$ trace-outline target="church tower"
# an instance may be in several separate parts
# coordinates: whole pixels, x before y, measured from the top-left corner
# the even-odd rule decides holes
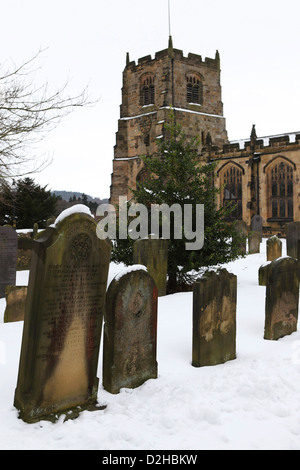
[[[110,196],[110,204],[117,204],[120,196],[126,196],[129,200],[132,196],[130,188],[136,188],[136,181],[142,181],[143,175],[143,163],[140,157],[144,155],[156,155],[158,139],[164,138],[164,123],[167,122],[172,108],[175,116],[176,122],[181,125],[188,138],[196,136],[200,137],[201,141],[199,153],[207,140],[211,142],[212,146],[221,148],[228,140],[221,96],[220,71],[220,57],[217,50],[214,59],[208,58],[203,59],[200,55],[190,53],[185,58],[182,51],[174,48],[170,36],[168,48],[156,53],[154,59],[150,56],[140,58],[137,63],[131,61],[127,52],[126,65],[123,74],[122,101],[114,151],[113,169]]]

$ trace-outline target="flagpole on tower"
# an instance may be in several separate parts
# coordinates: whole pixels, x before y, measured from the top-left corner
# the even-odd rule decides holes
[[[169,37],[171,37],[171,11],[170,0],[168,0],[168,15],[169,31]]]

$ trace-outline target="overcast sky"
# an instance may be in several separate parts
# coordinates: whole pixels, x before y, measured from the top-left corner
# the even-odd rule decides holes
[[[39,184],[48,185],[48,189],[79,191],[97,197],[108,197],[111,180],[113,152],[121,101],[122,73],[125,66],[126,52],[130,52],[130,59],[135,60],[166,48],[168,44],[168,0],[1,0],[0,60],[2,64],[10,60],[19,63],[31,57],[40,49],[45,49],[38,62],[42,69],[39,76],[55,88],[69,80],[69,93],[75,94],[88,86],[90,98],[98,101],[95,106],[83,109],[77,109],[62,122],[41,144],[38,151],[50,155],[54,161],[48,168],[34,177]],[[174,47],[182,49],[185,55],[191,52],[214,59],[216,49],[220,51],[222,96],[229,140],[246,138],[250,135],[252,124],[256,124],[258,137],[289,132],[300,132],[299,114],[300,110],[300,73],[299,32],[300,0],[208,0],[171,0],[171,31]]]

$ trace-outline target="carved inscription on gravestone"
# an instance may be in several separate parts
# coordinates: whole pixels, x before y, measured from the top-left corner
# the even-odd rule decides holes
[[[15,230],[10,227],[0,227],[0,298],[5,297],[5,290],[6,286],[10,285],[14,286],[16,281],[17,250],[17,234]]]
[[[98,239],[96,235],[96,224],[93,218],[85,214],[74,214],[65,218],[55,227],[49,227],[33,246],[33,255],[29,283],[17,388],[15,395],[15,406],[20,410],[20,417],[29,422],[77,407],[85,408],[97,404],[98,378],[96,377],[110,254],[110,245],[107,241]]]
[[[113,280],[109,287],[107,294],[105,313],[103,361],[103,387],[111,393],[118,393],[121,388],[134,388],[139,386],[147,380],[153,378],[157,378],[156,346],[157,338],[157,288],[151,276],[145,270],[136,270],[125,274]]]

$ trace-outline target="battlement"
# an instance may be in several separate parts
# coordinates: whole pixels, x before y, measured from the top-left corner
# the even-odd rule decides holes
[[[252,152],[271,153],[287,150],[288,151],[300,148],[300,132],[284,134],[257,138],[253,141],[247,139],[235,141],[232,141],[228,144],[224,145],[222,149],[214,146],[211,150],[211,156],[214,158],[245,156]],[[203,148],[203,153],[207,152],[209,148]]]
[[[144,66],[148,64],[152,64],[154,61],[169,57],[172,55],[172,58],[186,63],[192,66],[204,66],[212,69],[219,70],[220,66],[220,59],[219,52],[217,51],[214,59],[210,58],[206,58],[203,60],[201,55],[196,54],[192,53],[188,53],[188,57],[185,57],[183,51],[175,48],[168,48],[155,53],[154,59],[151,55],[149,55],[139,58],[137,63],[134,61],[129,61],[129,54],[127,54],[127,59],[126,68],[134,69],[139,66]]]

